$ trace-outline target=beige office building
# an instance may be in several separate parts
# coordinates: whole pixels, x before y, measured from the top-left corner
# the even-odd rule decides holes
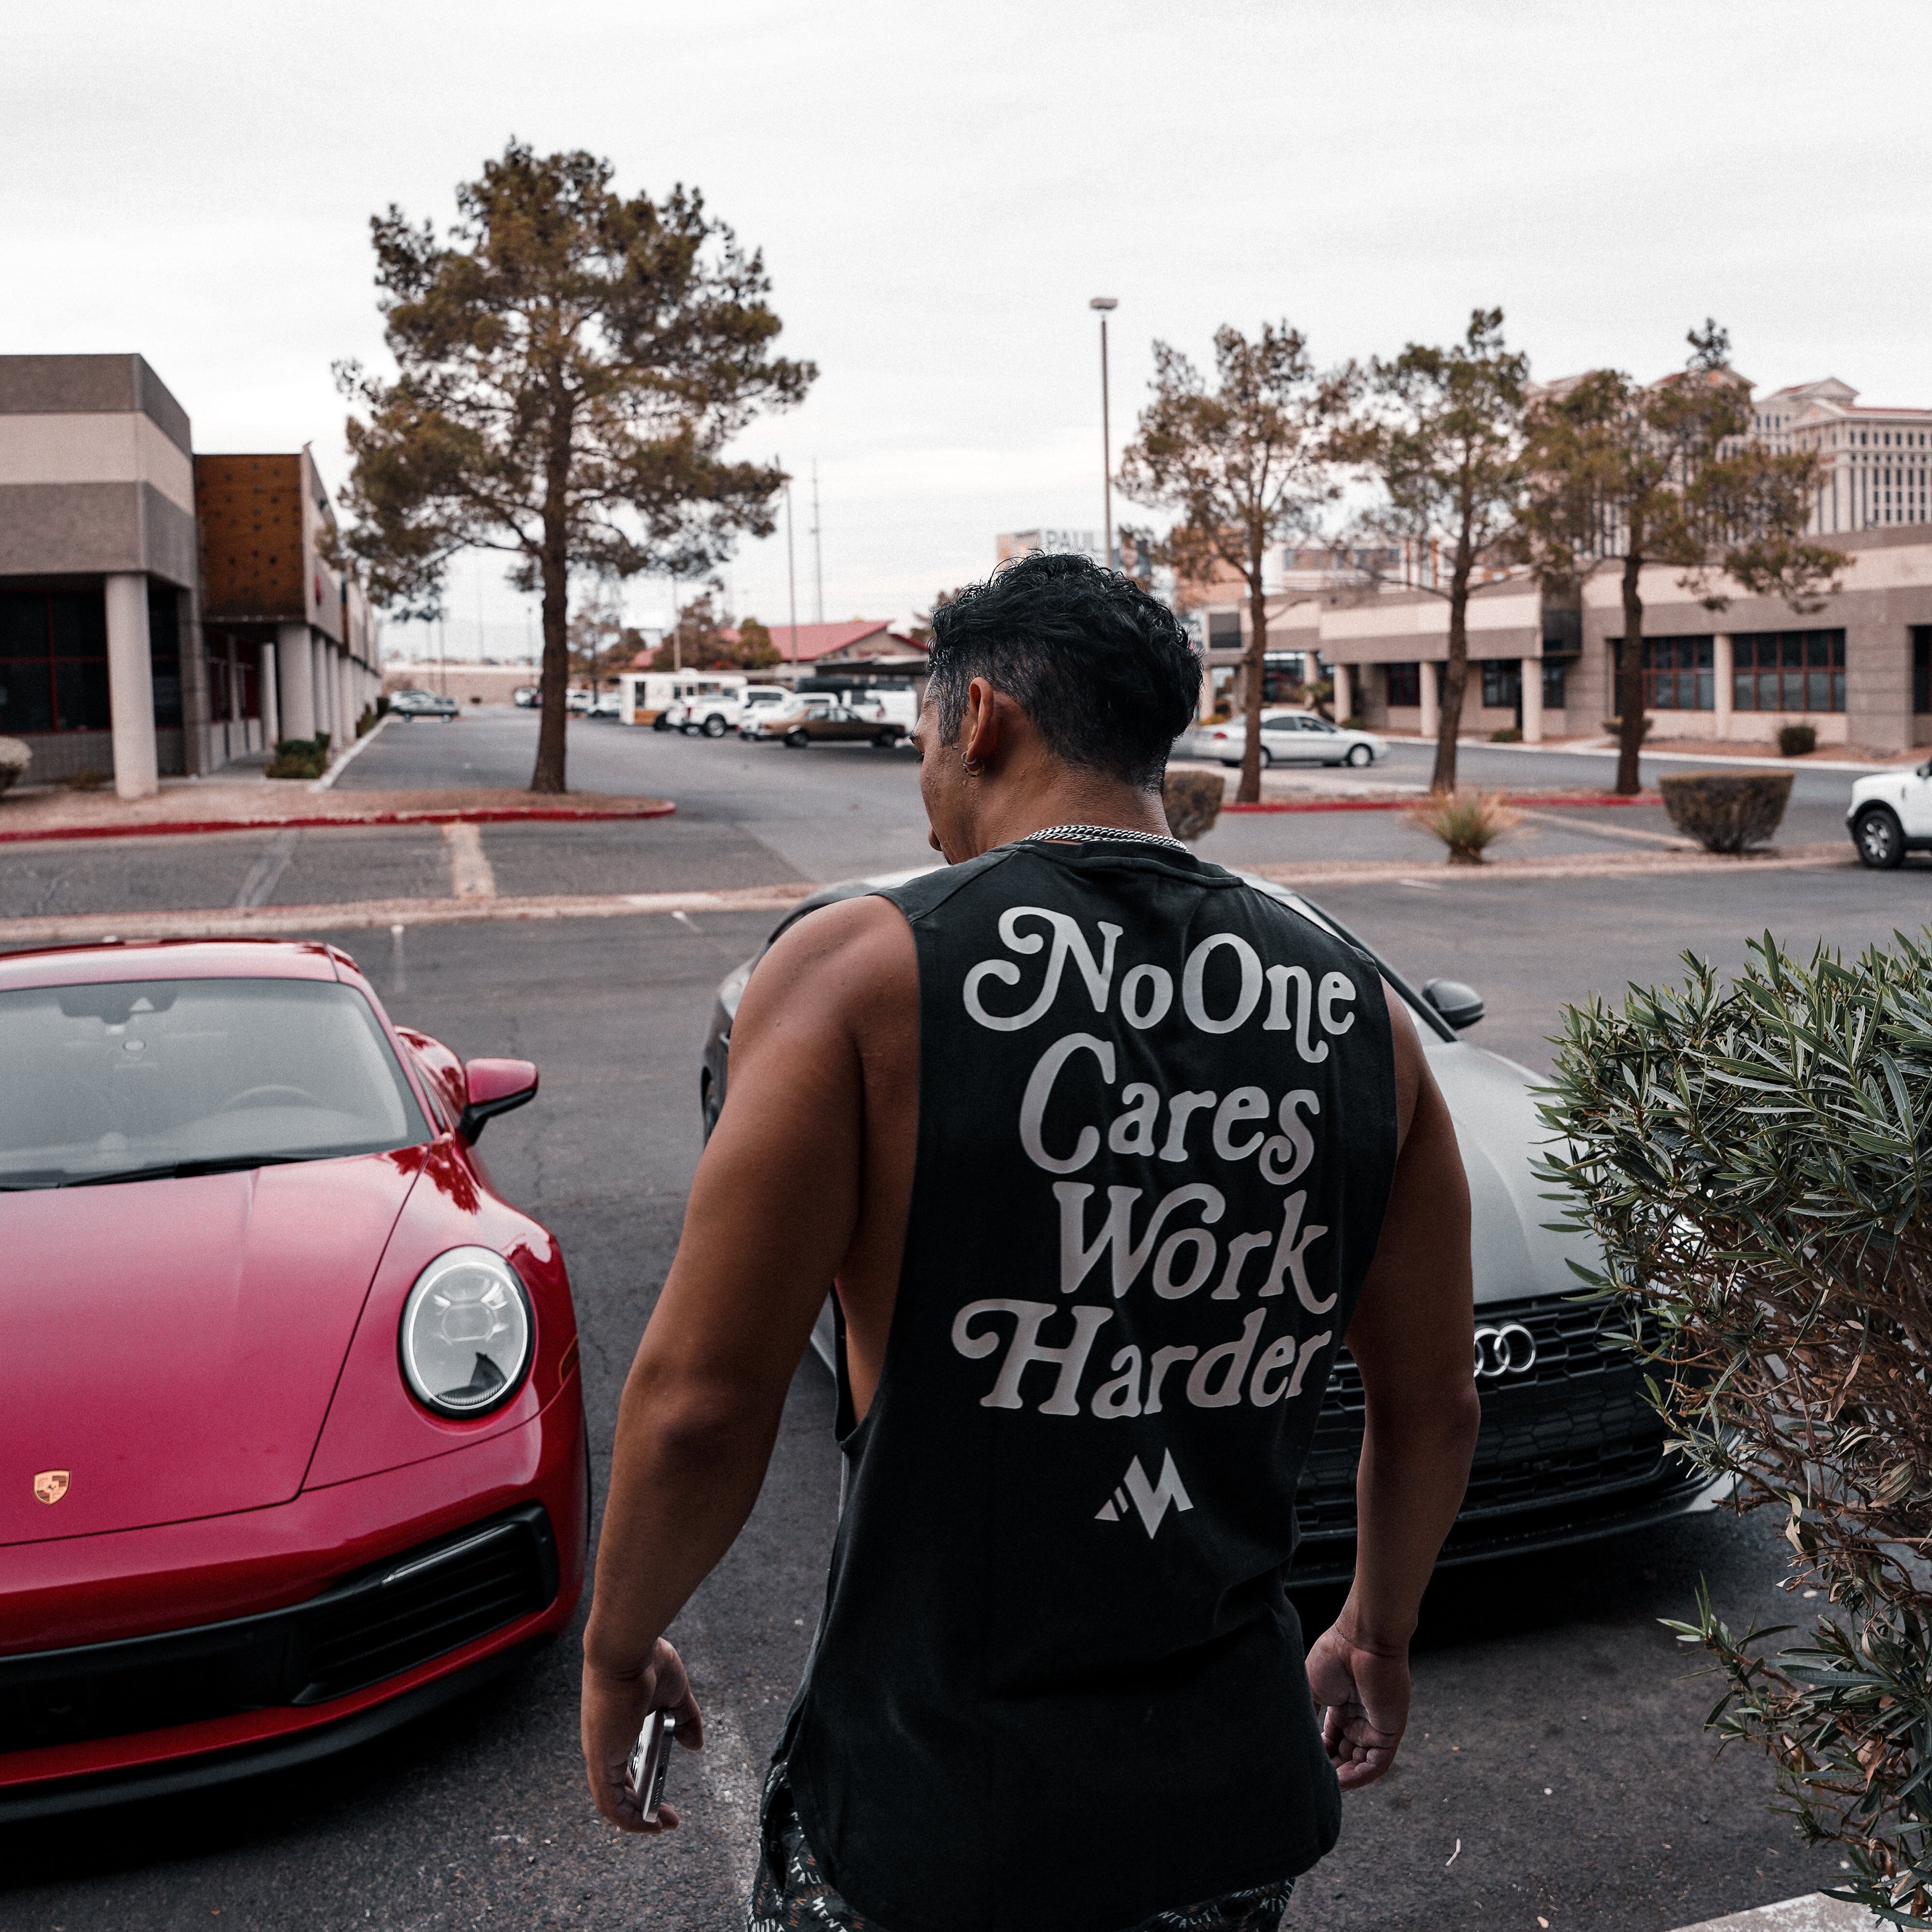
[[[361,586],[333,562],[333,512],[308,452],[265,457],[197,458],[187,413],[140,355],[0,356],[0,732],[30,746],[29,782],[106,775],[127,798],[152,794],[162,776],[201,774],[285,736],[352,736],[357,717],[380,689],[374,628]]]

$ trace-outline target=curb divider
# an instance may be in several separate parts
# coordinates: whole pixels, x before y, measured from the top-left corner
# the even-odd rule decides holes
[[[1302,801],[1268,800],[1222,804],[1221,814],[1393,811],[1406,810],[1426,801],[1431,794],[1422,790],[1406,798],[1352,800],[1336,799]],[[1504,794],[1500,795],[1500,802],[1506,806],[1597,808],[1661,806],[1660,794]]]
[[[449,824],[458,823],[569,822],[655,818],[674,814],[677,808],[672,801],[652,800],[637,809],[491,807],[459,808],[400,809],[361,816],[310,813],[238,820],[168,820],[130,825],[112,824],[0,830],[0,844],[73,840],[152,837],[290,830]]]

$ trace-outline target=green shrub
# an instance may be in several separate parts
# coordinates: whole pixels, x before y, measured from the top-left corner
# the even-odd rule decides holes
[[[359,739],[373,729],[380,715],[373,704],[365,707],[356,722],[356,735]]]
[[[328,735],[320,733],[314,740],[287,739],[279,740],[265,770],[267,777],[280,779],[312,779],[320,777],[327,769]]]
[[[1499,793],[1433,793],[1406,812],[1408,820],[1441,839],[1448,848],[1447,863],[1481,865],[1487,846],[1521,824],[1521,815],[1505,806]]]
[[[1659,789],[1669,816],[1678,830],[1714,853],[1736,854],[1769,839],[1781,822],[1792,790],[1792,775],[1780,772],[1668,776],[1659,780]]]
[[[1808,754],[1816,748],[1816,728],[1807,722],[1784,725],[1779,730],[1778,741],[1780,754],[1786,757],[1797,757]]]
[[[1358,711],[1342,722],[1343,728],[1352,730],[1365,731],[1369,728],[1365,717]]]
[[[1173,836],[1191,842],[1204,835],[1216,823],[1226,795],[1226,781],[1219,773],[1194,771],[1168,772],[1164,776],[1162,788],[1163,808]]]
[[[1725,1692],[1708,1722],[1725,1742],[1741,1739],[1769,1754],[1781,1794],[1807,1842],[1839,1846],[1848,1864],[1839,1895],[1895,1925],[1932,1924],[1932,932],[1845,966],[1825,950],[1798,964],[1766,936],[1735,984],[1694,958],[1683,988],[1630,992],[1618,1012],[1596,1000],[1568,1011],[1543,1118],[1558,1138],[1540,1172],[1571,1204],[1567,1222],[1601,1242],[1606,1271],[1586,1280],[1621,1316],[1619,1340],[1647,1362],[1651,1394],[1683,1460],[1732,1484],[1731,1507],[1774,1512],[1791,1551],[1788,1591],[1808,1582],[1831,1606],[1805,1643],[1768,1653],[1765,1642],[1796,1627],[1732,1631],[1700,1592],[1694,1616],[1670,1627],[1708,1653]]]
[[[1513,725],[1498,729],[1490,734],[1490,742],[1498,743],[1518,743],[1522,742],[1522,732],[1520,728]]]

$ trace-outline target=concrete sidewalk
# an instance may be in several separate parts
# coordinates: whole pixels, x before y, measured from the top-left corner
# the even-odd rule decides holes
[[[572,793],[552,796],[485,788],[360,790],[325,789],[296,782],[220,778],[164,781],[157,795],[125,802],[108,790],[80,790],[52,787],[0,794],[0,844],[34,841],[106,838],[295,827],[649,818],[671,814],[675,804],[662,798]]]
[[[1680,1928],[1678,1932],[1876,1932],[1882,1922],[1862,1910],[1815,1893]]]

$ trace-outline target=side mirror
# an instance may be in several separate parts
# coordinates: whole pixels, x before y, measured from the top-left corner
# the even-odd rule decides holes
[[[1450,1027],[1460,1031],[1474,1025],[1483,1019],[1486,1009],[1483,998],[1467,984],[1442,977],[1428,980],[1423,988],[1424,997]]]
[[[1929,760],[1916,768],[1915,775],[1922,779],[1932,778],[1932,760]]]
[[[538,1087],[538,1071],[532,1063],[515,1058],[481,1058],[467,1062],[465,1067],[466,1102],[459,1120],[457,1131],[473,1144],[488,1120],[524,1105],[535,1097]]]

